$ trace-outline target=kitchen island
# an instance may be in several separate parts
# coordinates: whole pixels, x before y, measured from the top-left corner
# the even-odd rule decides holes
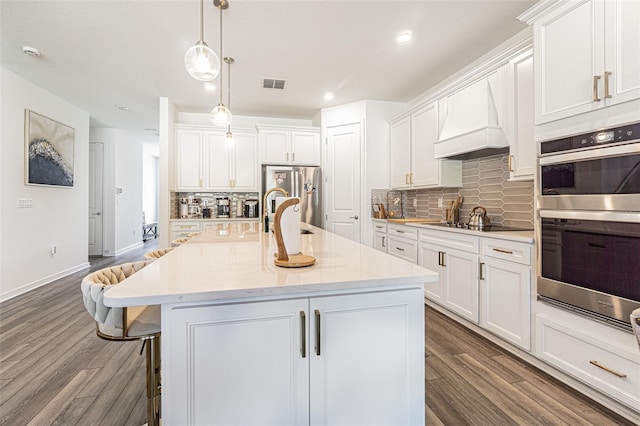
[[[103,300],[109,306],[162,305],[162,421],[166,425],[217,424],[390,424],[424,424],[424,284],[438,279],[436,273],[317,228],[302,225],[313,234],[301,235],[301,253],[317,258],[316,265],[304,268],[281,268],[274,265],[275,239],[271,233],[264,233],[256,222],[237,222],[213,226],[106,292]]]

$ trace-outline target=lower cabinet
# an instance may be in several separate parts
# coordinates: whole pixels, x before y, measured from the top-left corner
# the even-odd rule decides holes
[[[191,233],[198,232],[201,230],[200,226],[202,222],[196,221],[189,221],[181,220],[175,221],[171,220],[171,241],[181,238],[185,237]]]
[[[417,263],[417,239],[418,232],[417,228],[401,225],[389,224],[387,233],[388,237],[388,242],[387,253],[406,260],[412,263]]]
[[[640,413],[640,359],[632,334],[608,327],[607,334],[602,334],[595,330],[602,326],[584,318],[578,318],[573,314],[561,311],[558,315],[538,314],[536,318],[536,356],[585,383],[596,388]],[[629,342],[629,345],[620,345],[619,342]]]
[[[387,228],[387,224],[385,223],[374,222],[373,227],[374,231],[373,236],[374,234],[374,243],[373,247],[378,250],[387,253],[388,249],[388,241]]]
[[[379,425],[424,424],[424,307],[420,288],[394,291],[227,304],[165,305],[162,312],[163,406],[163,423],[169,425],[235,425],[374,424]]]

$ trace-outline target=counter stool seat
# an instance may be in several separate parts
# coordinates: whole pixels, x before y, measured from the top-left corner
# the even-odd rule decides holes
[[[192,237],[184,237],[182,238],[176,239],[171,242],[171,246],[174,248],[179,246],[184,243],[188,241]]]
[[[161,329],[160,316],[160,306],[141,306],[117,308],[106,306],[103,302],[104,292],[111,286],[119,284],[135,273],[153,262],[153,260],[147,260],[119,265],[99,270],[88,275],[81,281],[81,288],[85,307],[96,323],[96,333],[98,337],[112,341],[143,340],[143,347],[146,347],[146,368],[147,416],[147,424],[155,426],[160,425],[160,333]]]

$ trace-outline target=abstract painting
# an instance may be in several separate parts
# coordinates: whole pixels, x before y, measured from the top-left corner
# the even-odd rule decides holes
[[[75,129],[27,109],[25,113],[25,144],[26,148],[25,163],[25,183],[31,185],[46,185],[68,187],[74,187],[74,145]]]

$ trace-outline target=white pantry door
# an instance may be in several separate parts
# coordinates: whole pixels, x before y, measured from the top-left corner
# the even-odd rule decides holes
[[[360,208],[361,204],[361,140],[360,123],[327,128],[327,160],[325,168],[325,176],[326,222],[326,229],[339,235],[357,242],[361,242],[361,224],[362,220]]]
[[[103,205],[103,164],[104,148],[103,143],[91,142],[89,152],[89,195],[88,212],[89,218],[88,223],[89,227],[88,238],[88,254],[91,256],[101,256],[103,253],[103,217],[102,213]],[[140,220],[142,223],[142,216]]]

